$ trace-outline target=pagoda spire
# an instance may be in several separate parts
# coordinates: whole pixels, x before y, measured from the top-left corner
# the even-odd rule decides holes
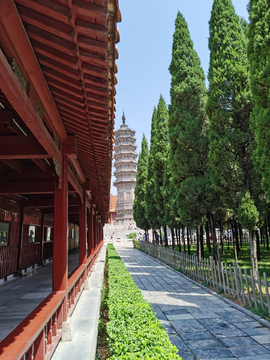
[[[122,119],[123,125],[125,125],[125,122],[126,118],[123,110],[123,114]]]

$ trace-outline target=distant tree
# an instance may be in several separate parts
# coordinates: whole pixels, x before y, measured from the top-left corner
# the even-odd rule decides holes
[[[247,58],[246,37],[244,31],[244,26],[240,24],[239,18],[235,13],[231,0],[214,0],[210,22],[210,35],[209,39],[210,59],[210,66],[208,75],[209,85],[209,94],[207,104],[207,110],[210,121],[210,130],[209,134],[210,144],[209,158],[211,169],[211,178],[220,197],[223,206],[232,211],[234,216],[238,216],[243,227],[249,225],[251,257],[253,270],[256,270],[256,250],[256,244],[254,238],[254,229],[257,219],[257,211],[253,198],[251,177],[252,171],[251,152],[252,134],[249,119],[253,104],[251,99],[248,62]],[[251,210],[248,214],[246,210],[249,207]]]
[[[250,66],[251,80],[251,88],[254,106],[251,116],[251,121],[255,134],[255,139],[257,147],[254,152],[253,157],[262,175],[262,186],[270,201],[270,80],[270,49],[269,42],[270,32],[269,28],[270,20],[270,2],[267,0],[250,0],[249,5],[249,16],[250,22],[248,32],[248,57]]]
[[[155,187],[153,175],[153,160],[155,151],[154,150],[155,144],[154,140],[155,140],[156,127],[157,117],[157,111],[156,107],[154,107],[151,124],[151,129],[150,150],[148,160],[147,178],[145,198],[146,214],[149,224],[152,229],[154,234],[154,230],[160,228],[160,225],[157,218],[156,205],[154,198]]]
[[[169,140],[168,137],[168,113],[166,104],[164,99],[161,95],[160,97],[157,109],[157,116],[154,143],[153,169],[154,191],[154,199],[156,207],[156,214],[157,220],[160,225],[164,227],[165,246],[168,247],[166,226],[165,217],[165,213],[163,197],[162,190],[163,192],[163,184],[165,165],[167,161],[168,155]]]
[[[145,209],[146,205],[145,201],[146,187],[147,178],[148,156],[148,144],[145,136],[143,133],[143,137],[141,145],[141,151],[139,155],[137,171],[136,183],[135,192],[135,197],[133,207],[133,216],[136,223],[139,228],[144,229],[146,233],[149,228],[149,223],[147,218]]]
[[[175,23],[175,31],[173,37],[172,58],[169,70],[171,74],[171,104],[169,107],[169,125],[170,147],[172,163],[172,173],[177,195],[178,212],[181,223],[189,229],[198,228],[199,233],[198,246],[198,256],[203,257],[203,239],[201,235],[203,218],[207,211],[206,187],[207,154],[208,150],[207,125],[207,117],[205,111],[206,95],[207,93],[204,81],[205,76],[201,66],[199,58],[193,47],[186,21],[179,11]]]

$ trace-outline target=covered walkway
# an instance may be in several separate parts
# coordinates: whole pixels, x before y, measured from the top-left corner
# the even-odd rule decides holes
[[[224,301],[210,294],[202,288],[182,275],[137,250],[133,249],[131,243],[114,243],[115,247],[137,285],[141,290],[146,300],[153,305],[153,309],[169,336],[171,341],[178,349],[183,360],[200,359],[230,359],[263,360],[270,359],[270,329]]]
[[[22,277],[12,278],[12,274],[7,282],[0,283],[0,342],[28,316],[52,291],[52,274],[53,262],[51,261],[44,266],[40,266],[33,269],[29,268],[27,273]],[[70,274],[79,264],[79,251],[75,251],[68,255],[68,273]]]

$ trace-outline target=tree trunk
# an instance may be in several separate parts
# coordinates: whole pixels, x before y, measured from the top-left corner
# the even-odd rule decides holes
[[[213,242],[213,246],[214,256],[217,263],[220,263],[220,255],[217,241],[215,229],[213,217],[212,213],[209,214],[210,222],[210,226]]]
[[[263,239],[263,229],[264,228],[260,227],[260,232],[261,244],[264,244],[264,248],[265,246],[265,241]]]
[[[269,250],[269,242],[267,225],[266,220],[264,223],[265,230],[266,242],[267,250]]]
[[[197,253],[196,251],[198,259],[201,259],[201,253],[200,238],[200,227],[198,226],[196,230],[197,240]]]
[[[190,254],[190,242],[188,228],[187,229],[187,239],[188,251],[189,256]]]
[[[258,263],[257,256],[256,241],[254,238],[254,230],[250,231],[249,230],[249,234],[250,250],[251,264],[253,272],[253,275],[255,279],[257,279],[257,275],[256,271],[258,271]]]
[[[234,221],[235,229],[236,244],[237,246],[238,254],[239,256],[240,248],[239,244],[238,229],[236,220]]]
[[[167,230],[166,226],[164,226],[164,230],[165,244],[165,248],[168,248],[168,241],[167,234]]]
[[[242,227],[240,223],[238,222],[239,235],[240,239],[240,246],[242,249],[242,238],[243,234],[242,231]]]
[[[183,250],[185,254],[186,252],[186,245],[185,241],[184,232],[183,233]],[[180,238],[181,240],[180,228],[179,231]],[[181,242],[180,240],[180,244],[181,246]]]
[[[204,257],[204,249],[203,234],[203,227],[201,224],[200,229],[200,238],[201,256],[203,260]]]
[[[222,222],[220,219],[219,223],[220,227],[220,241],[222,249],[222,254],[225,255],[223,243],[223,229]]]
[[[162,234],[161,229],[161,228],[159,229],[160,235],[160,243],[163,248]]]
[[[255,230],[256,239],[257,253],[257,261],[260,261],[261,260],[260,251],[260,246],[259,235],[258,230]]]
[[[206,223],[206,228],[205,226],[206,234],[206,240],[209,253],[211,253],[211,245],[209,237],[209,223],[207,218]]]
[[[172,248],[174,251],[175,247],[174,234],[174,228],[171,229],[172,244]]]

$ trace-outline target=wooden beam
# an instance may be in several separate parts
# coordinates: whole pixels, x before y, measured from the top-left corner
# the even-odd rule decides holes
[[[76,136],[74,135],[69,135],[65,141],[62,145],[62,153],[63,155],[67,155],[68,158],[77,158],[77,143]]]
[[[1,89],[9,101],[22,119],[50,157],[55,157],[60,164],[62,161],[62,157],[61,153],[56,144],[38,115],[31,102],[23,90],[18,80],[13,72],[4,55],[1,49],[0,52],[0,69],[1,67],[0,77]],[[1,5],[4,3],[0,0],[0,15],[1,13]],[[0,17],[1,20],[1,14]]]
[[[22,204],[23,207],[39,208],[48,207],[54,207],[54,198],[48,198],[44,199],[34,198],[35,199],[24,200]],[[68,201],[68,206],[70,207],[75,206],[79,206],[80,204],[81,203],[79,198],[69,198]]]
[[[66,131],[58,112],[43,74],[38,63],[33,49],[25,30],[14,1],[0,0],[0,18],[1,24],[6,33],[17,56],[23,64],[26,72],[31,80],[47,114],[52,121],[56,133],[59,140],[63,141],[66,139],[67,135]],[[3,68],[2,59],[1,61],[1,69]],[[1,58],[4,56],[1,52]],[[1,89],[2,87],[2,80],[1,82]],[[12,104],[14,103],[9,100]]]
[[[0,136],[0,160],[17,159],[41,159],[49,157],[45,150],[35,138],[34,136]]]
[[[36,181],[28,182],[24,181],[26,182],[17,182],[1,183],[0,190],[0,195],[15,194],[50,194],[54,193],[54,181]],[[68,191],[70,192],[74,192],[74,188],[72,186],[74,185],[70,186],[69,185]]]
[[[22,163],[18,160],[2,160],[3,164],[4,163],[11,168],[17,172],[22,172],[23,168],[24,168],[24,164]]]

